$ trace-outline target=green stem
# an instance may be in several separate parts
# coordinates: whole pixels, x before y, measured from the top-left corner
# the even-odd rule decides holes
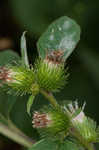
[[[46,92],[48,91],[40,90],[41,94],[43,94],[55,108],[56,106],[57,108],[58,104],[56,100],[52,94],[53,93]]]
[[[34,143],[35,142],[31,140],[31,139],[24,135],[20,134],[19,133],[14,131],[14,130],[11,129],[7,126],[2,123],[0,123],[0,133],[4,135],[14,141],[20,144],[25,147],[30,148]]]

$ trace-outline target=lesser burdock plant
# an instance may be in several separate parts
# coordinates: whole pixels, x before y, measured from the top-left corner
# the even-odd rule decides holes
[[[26,95],[30,95],[27,104],[27,114],[31,117],[32,121],[31,122],[31,126],[37,130],[40,136],[41,140],[33,145],[33,141],[28,138],[30,137],[25,136],[20,130],[15,127],[11,121],[7,120],[6,124],[0,122],[0,132],[5,135],[17,142],[26,147],[30,150],[94,150],[94,143],[99,142],[99,130],[96,124],[97,123],[84,114],[84,109],[85,105],[79,107],[78,103],[77,101],[73,102],[69,102],[65,104],[59,104],[53,95],[53,93],[58,92],[62,89],[67,82],[68,76],[69,76],[68,71],[65,66],[65,62],[72,52],[80,39],[80,28],[75,21],[65,16],[60,18],[50,25],[43,35],[40,38],[37,43],[37,47],[39,55],[39,58],[35,62],[33,66],[29,65],[27,54],[25,35],[25,31],[21,38],[21,51],[22,57],[20,61],[15,65],[8,64],[0,67],[0,87],[6,90],[6,92],[10,94],[14,94],[20,96]],[[35,110],[31,107],[35,98],[34,97],[40,93],[45,96],[45,98],[49,101],[49,105],[39,109],[40,110]],[[31,111],[33,112],[33,116],[31,116]]]

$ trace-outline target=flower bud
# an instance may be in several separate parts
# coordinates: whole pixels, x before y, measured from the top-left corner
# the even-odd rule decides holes
[[[10,92],[14,92],[13,91],[17,94],[19,95],[23,95],[27,93],[30,94],[35,94],[39,91],[39,87],[38,84],[35,83],[35,78],[33,70],[31,69],[20,66],[9,66],[7,67],[1,67],[0,70],[0,79],[3,87],[3,85],[6,85],[7,86],[9,90],[8,93]]]
[[[73,104],[70,104],[66,107],[68,107],[67,111],[69,114],[70,115],[71,115],[72,120],[71,120],[73,124],[79,132],[82,137],[88,141],[86,142],[95,142],[99,141],[99,130],[97,128],[96,122],[93,121],[93,120],[86,116],[85,115],[83,111],[84,110],[85,102],[82,108],[79,108],[77,102],[74,102],[74,106]]]
[[[61,135],[61,133],[63,137],[65,133],[66,135],[70,126],[70,122],[68,117],[66,115],[64,111],[63,112],[61,108],[54,108],[50,107],[52,108],[47,108],[47,112],[46,109],[44,113],[36,112],[34,113],[33,118],[33,122],[32,120],[33,126],[33,127],[38,129],[38,132],[39,130],[42,135],[43,133],[43,136],[49,135],[50,137],[50,135],[53,136]]]
[[[39,84],[40,88],[44,89],[48,91],[55,92],[57,92],[65,85],[67,77],[68,77],[68,73],[66,76],[65,74],[66,72],[64,70],[64,65],[59,63],[59,64],[54,61],[51,61],[47,58],[44,60],[37,61],[39,62],[36,65],[36,75],[37,83]]]

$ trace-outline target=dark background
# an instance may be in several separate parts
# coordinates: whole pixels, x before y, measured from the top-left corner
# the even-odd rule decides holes
[[[28,30],[27,36],[27,40],[28,52],[30,63],[33,63],[37,55],[36,44],[37,41],[40,36],[45,30],[51,22],[60,17],[65,15],[72,18],[80,25],[81,29],[81,39],[75,50],[72,54],[67,61],[69,68],[70,76],[68,85],[58,94],[56,94],[58,101],[65,100],[78,100],[81,105],[85,100],[87,104],[85,108],[86,115],[87,114],[99,123],[99,116],[98,118],[99,112],[99,0],[84,0],[86,1],[80,0],[7,0],[0,0],[0,50],[3,51],[7,49],[12,49],[20,55],[20,38],[24,30]],[[2,136],[0,139],[0,150],[10,150],[12,146],[14,150],[21,149],[17,144],[15,144]]]

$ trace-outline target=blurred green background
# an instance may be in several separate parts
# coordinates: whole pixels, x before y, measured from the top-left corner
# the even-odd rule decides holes
[[[22,0],[1,0],[0,3],[0,48],[1,54],[0,61],[0,65],[5,64],[12,61],[12,58],[19,57],[14,54],[9,54],[7,58],[2,56],[2,52],[7,49],[11,49],[15,52],[20,56],[20,38],[24,30],[28,31],[27,36],[27,40],[28,54],[30,63],[34,63],[35,59],[37,56],[36,42],[40,36],[45,30],[51,22],[60,17],[65,15],[73,19],[80,25],[81,29],[81,39],[75,50],[72,54],[67,61],[67,65],[69,66],[69,70],[70,74],[68,85],[61,91],[62,92],[55,95],[59,101],[64,100],[78,100],[81,105],[84,101],[88,102],[85,108],[86,115],[87,114],[99,123],[99,75],[99,21],[99,0],[84,0],[86,1],[80,0]],[[28,135],[36,139],[37,139],[37,133],[32,129],[31,120],[26,112],[26,104],[27,98],[22,96],[21,100],[18,99],[14,104],[14,109],[12,110],[10,115],[15,124],[23,131]],[[13,150],[22,149],[20,146],[1,136],[0,137],[0,150],[10,150],[13,146]],[[6,110],[8,105],[9,100],[5,104],[1,104],[5,101],[5,94],[0,95],[0,105],[1,113],[6,116],[8,112],[4,110]],[[39,109],[44,102],[43,97],[38,96],[33,108]],[[98,144],[97,147],[98,150]]]

